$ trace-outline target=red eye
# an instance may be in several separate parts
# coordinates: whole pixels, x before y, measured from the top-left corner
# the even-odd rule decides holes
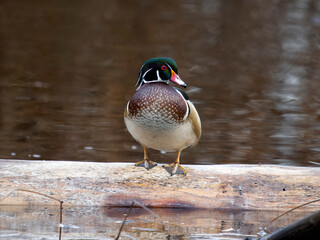
[[[161,67],[161,71],[162,70],[164,71],[168,69],[166,65],[162,65]]]

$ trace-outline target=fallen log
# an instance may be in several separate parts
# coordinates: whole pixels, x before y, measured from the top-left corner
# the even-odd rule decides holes
[[[36,191],[64,201],[64,206],[92,206],[129,207],[134,200],[148,207],[170,208],[168,207],[226,209],[239,210],[278,210],[285,211],[304,203],[319,198],[320,182],[320,168],[312,167],[301,167],[270,165],[183,165],[188,172],[187,176],[178,175],[170,176],[160,165],[148,171],[142,168],[135,167],[133,163],[104,163],[60,161],[34,161],[12,160],[0,160],[0,205],[55,205],[60,203],[41,196],[35,196],[27,192],[13,191],[17,189]],[[305,206],[303,211],[314,211],[319,209],[320,202]]]

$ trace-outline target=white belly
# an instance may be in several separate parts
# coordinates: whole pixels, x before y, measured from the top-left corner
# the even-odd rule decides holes
[[[192,128],[192,123],[189,121],[179,124],[175,123],[162,125],[163,124],[156,125],[148,124],[144,124],[135,120],[136,119],[130,119],[125,117],[125,123],[128,130],[135,140],[136,140],[142,145],[152,149],[161,150],[169,152],[180,151],[196,143],[197,142],[197,138]]]

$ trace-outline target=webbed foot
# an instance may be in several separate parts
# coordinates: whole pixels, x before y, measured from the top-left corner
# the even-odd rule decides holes
[[[144,146],[144,160],[140,161],[135,164],[135,166],[139,167],[143,167],[148,170],[152,169],[153,167],[157,166],[157,163],[152,161],[148,159],[147,149],[148,148]]]
[[[140,161],[135,164],[135,166],[139,167],[143,167],[147,169],[148,170],[152,169],[153,167],[157,166],[157,163],[152,161],[148,159],[147,159]]]
[[[174,163],[162,166],[164,167],[167,172],[171,174],[171,176],[175,174],[177,174],[186,175],[186,171],[179,163],[175,162]]]

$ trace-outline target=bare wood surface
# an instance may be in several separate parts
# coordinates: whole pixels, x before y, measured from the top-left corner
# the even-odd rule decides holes
[[[64,201],[64,205],[79,206],[96,206],[129,207],[134,199],[149,207],[162,207],[209,208],[249,210],[279,210],[284,211],[306,202],[314,200],[320,197],[320,168],[312,167],[297,167],[269,165],[183,165],[188,172],[187,176],[176,175],[170,176],[160,165],[148,171],[142,168],[134,167],[134,163],[103,163],[59,161],[38,161],[0,160],[0,205],[55,205],[59,203],[44,197],[36,196],[26,192],[12,191],[16,189],[25,189],[39,192]],[[319,209],[320,202],[304,207],[304,211],[313,211]]]

